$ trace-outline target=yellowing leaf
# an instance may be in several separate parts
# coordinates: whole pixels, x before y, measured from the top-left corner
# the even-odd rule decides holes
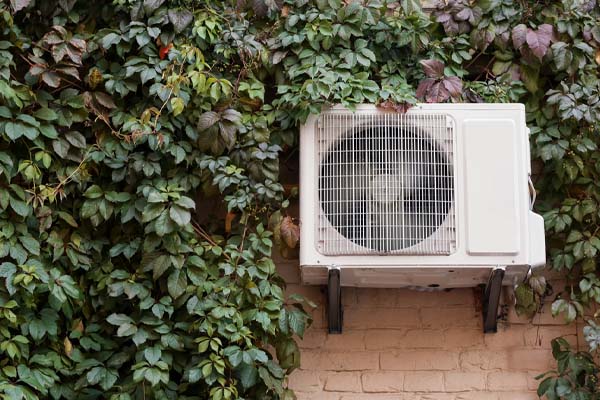
[[[65,353],[68,357],[69,356],[72,354],[73,350],[73,346],[71,342],[68,337],[65,337],[63,341],[63,342]]]
[[[288,247],[295,248],[299,240],[300,236],[300,230],[299,225],[296,224],[290,216],[287,216],[282,219],[280,231],[281,231],[281,237]]]

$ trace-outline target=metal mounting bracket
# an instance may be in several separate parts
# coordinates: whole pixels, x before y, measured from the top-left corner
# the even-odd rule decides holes
[[[328,330],[330,334],[342,334],[343,315],[343,311],[341,299],[340,268],[332,266],[328,270],[327,302],[327,308]]]
[[[493,269],[490,275],[488,282],[483,289],[482,303],[483,325],[484,333],[493,333],[497,332],[497,327],[498,311],[503,278],[505,273],[505,267],[498,266]]]

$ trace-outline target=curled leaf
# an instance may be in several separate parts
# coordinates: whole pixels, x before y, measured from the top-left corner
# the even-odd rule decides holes
[[[292,217],[287,216],[282,219],[281,224],[280,230],[281,234],[281,237],[288,247],[295,248],[299,240],[300,236],[300,230],[299,225],[295,223]]]

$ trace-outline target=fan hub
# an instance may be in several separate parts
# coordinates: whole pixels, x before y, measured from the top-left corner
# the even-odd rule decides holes
[[[402,183],[400,178],[398,175],[384,174],[375,176],[371,181],[371,196],[374,201],[381,204],[389,204],[398,202],[402,196]]]

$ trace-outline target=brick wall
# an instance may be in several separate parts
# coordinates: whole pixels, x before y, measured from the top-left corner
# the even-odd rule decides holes
[[[302,342],[302,367],[291,375],[290,384],[297,394],[299,400],[414,400],[515,400],[536,399],[537,382],[534,377],[554,366],[550,351],[550,339],[565,334],[576,345],[576,326],[567,326],[552,318],[547,307],[531,321],[516,316],[510,308],[505,322],[500,324],[498,333],[483,335],[479,301],[476,290],[466,289],[429,293],[391,289],[365,289],[343,288],[343,302],[345,306],[344,331],[343,335],[328,335],[326,330],[324,290],[320,287],[300,285],[298,260],[278,260],[278,268],[288,283],[288,291],[303,294],[320,305],[314,312],[314,323]]]

